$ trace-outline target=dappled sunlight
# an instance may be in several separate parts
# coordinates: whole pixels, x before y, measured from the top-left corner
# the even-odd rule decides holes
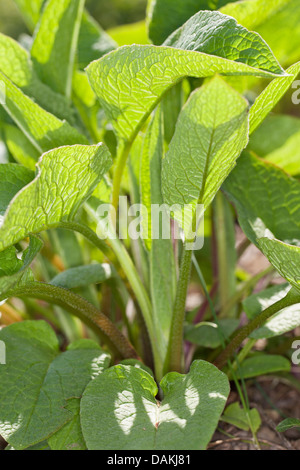
[[[114,405],[114,415],[116,419],[118,424],[125,435],[129,435],[133,427],[136,416],[136,408],[134,402],[134,396],[132,392],[125,390],[121,393],[118,393]]]

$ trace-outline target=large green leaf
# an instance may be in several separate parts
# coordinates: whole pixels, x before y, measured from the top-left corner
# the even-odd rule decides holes
[[[165,41],[163,45],[180,49],[189,50],[207,53],[212,55],[247,64],[247,65],[278,74],[282,74],[282,69],[269,47],[258,34],[249,31],[241,25],[237,24],[236,20],[218,12],[200,11],[187,21],[182,27],[177,30]]]
[[[1,164],[0,167],[0,217],[3,216],[10,202],[13,198],[21,189],[32,181],[35,175],[33,172],[19,165],[15,164],[7,163],[9,164]]]
[[[192,16],[200,10],[216,10],[231,0],[177,0],[176,2],[173,0],[149,0],[148,12],[147,17],[149,36],[154,44],[161,44],[172,32],[183,24]]]
[[[226,181],[223,188],[228,197],[234,204],[237,210],[241,227],[247,236],[254,244],[258,244],[257,239],[264,237],[268,234],[272,233],[275,237],[289,243],[300,242],[300,183],[278,168],[269,163],[267,163],[250,154],[246,153],[241,156],[238,162],[237,166]]]
[[[218,423],[221,414],[224,408],[229,392],[228,380],[225,375],[209,363],[202,361],[195,361],[192,366],[190,372],[185,376],[175,373],[168,374],[161,382],[161,387],[165,397],[159,405],[155,398],[158,391],[155,381],[146,371],[132,367],[119,365],[108,370],[87,386],[81,402],[81,420],[83,433],[88,449],[93,450],[201,450],[206,448]]]
[[[75,117],[74,111],[71,108],[69,103],[65,97],[53,90],[41,81],[34,69],[32,61],[28,52],[18,43],[13,39],[0,33],[0,71],[28,96],[33,98],[36,103],[46,110],[54,114],[61,119],[66,119],[73,124]]]
[[[6,93],[6,103],[2,105],[25,135],[41,154],[45,151],[64,145],[70,145],[78,143],[84,144],[88,143],[87,139],[78,132],[75,128],[71,127],[68,123],[57,118],[43,109],[27,96],[8,79],[5,75],[0,72],[0,79],[5,83]]]
[[[191,231],[195,230],[194,225],[197,218],[197,205],[202,204],[206,210],[224,181],[235,165],[237,159],[248,142],[248,102],[232,89],[220,78],[216,77],[212,81],[193,93],[179,116],[175,133],[170,145],[168,153],[163,161],[162,184],[164,202],[170,206],[178,205],[178,209],[174,209],[174,217],[184,230],[187,240],[192,241]]]
[[[36,71],[43,82],[48,84],[51,88],[60,93],[70,97],[71,93],[74,64],[81,21],[85,0],[49,0],[44,9],[36,30],[33,44],[31,50],[31,55]]]
[[[283,277],[294,287],[300,292],[300,247],[287,244],[275,239],[261,238],[259,241],[259,246],[260,248],[271,263],[281,275]]]
[[[46,229],[59,226],[60,222],[71,221],[79,208],[91,195],[95,188],[109,168],[112,162],[108,149],[103,144],[92,146],[78,146],[62,147],[44,154],[38,166],[39,173],[35,180],[18,193],[9,206],[0,229],[0,251],[18,242],[31,233],[37,233]]]
[[[258,58],[257,68],[246,65],[242,56],[240,62],[232,60],[237,57],[237,53],[227,58],[210,55],[210,48],[205,49],[201,52],[193,51],[186,51],[164,46],[160,47],[132,45],[122,47],[99,60],[92,63],[87,69],[90,82],[104,109],[107,116],[112,122],[119,137],[129,141],[133,139],[152,111],[158,104],[165,92],[187,76],[196,77],[208,77],[218,73],[226,75],[245,75],[265,77],[274,77],[285,74],[279,66],[275,74],[270,70],[274,70],[273,64],[269,63],[270,71],[260,69],[261,62]],[[243,40],[235,44],[239,50],[243,50]],[[262,45],[258,42],[257,49],[261,50]],[[233,36],[232,42],[239,37]]]
[[[16,449],[22,449],[38,443],[49,437],[70,421],[75,419],[74,410],[69,401],[79,400],[88,382],[97,377],[109,365],[110,359],[95,343],[91,346],[72,349],[59,355],[58,340],[49,325],[43,322],[23,322],[0,330],[0,339],[6,346],[7,364],[0,367],[0,433]]]

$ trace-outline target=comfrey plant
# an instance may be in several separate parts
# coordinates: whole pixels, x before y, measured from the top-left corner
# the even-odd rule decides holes
[[[257,340],[275,338],[300,326],[300,247],[299,120],[283,115],[269,115],[297,78],[300,71],[299,48],[300,5],[298,0],[245,0],[238,2],[152,0],[147,12],[148,44],[118,46],[84,10],[84,0],[16,0],[33,35],[21,43],[0,34],[1,136],[6,148],[0,167],[0,297],[2,312],[0,382],[0,434],[13,449],[109,449],[206,449],[220,419],[250,429],[255,439],[261,421],[255,409],[250,410],[241,380],[272,372],[290,374],[289,346],[283,355],[270,355],[267,345],[264,352],[252,352]],[[239,257],[251,243],[261,250],[272,265],[253,277],[237,268]],[[224,410],[232,381],[238,389],[243,407],[237,403]],[[203,296],[194,310],[187,305],[190,286]],[[234,229],[238,222],[247,239],[236,250]],[[271,285],[276,271],[287,281],[283,284]],[[118,40],[126,44],[130,26],[118,35]],[[263,278],[263,291],[251,293]],[[240,328],[242,312],[247,313],[248,321]]]

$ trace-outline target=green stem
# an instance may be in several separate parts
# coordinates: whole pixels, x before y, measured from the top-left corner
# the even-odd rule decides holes
[[[119,198],[121,187],[122,178],[126,164],[132,144],[132,141],[122,144],[118,153],[113,179],[112,200],[112,204],[117,214],[119,202]]]
[[[235,238],[233,214],[224,195],[219,191],[216,197],[213,207],[214,211],[213,226],[215,234],[216,246],[216,254],[217,266],[219,297],[220,309],[223,309],[230,299],[236,292],[236,278],[235,274],[236,262]],[[236,309],[234,304],[227,313],[227,317],[236,317]]]
[[[62,307],[77,317],[99,334],[104,336],[113,347],[125,358],[132,358],[139,359],[137,353],[127,339],[115,326],[112,322],[95,307],[86,300],[70,291],[62,288],[39,282],[33,282],[33,283],[21,288],[14,292],[14,296],[22,298],[25,297],[37,298]]]
[[[265,310],[259,315],[239,331],[235,336],[227,347],[219,356],[215,362],[215,364],[219,369],[223,368],[234,352],[235,352],[245,339],[249,337],[253,331],[262,326],[266,323],[266,321],[281,310],[296,303],[299,303],[300,299],[300,295],[292,289],[285,298],[277,302]]]
[[[61,222],[59,226],[61,228],[68,230],[77,232],[81,234],[99,249],[109,259],[113,258],[113,254],[111,249],[109,245],[106,241],[101,240],[94,231],[87,226],[79,223],[73,222]]]
[[[255,345],[257,341],[256,339],[249,339],[245,346],[243,348],[238,355],[232,365],[232,366],[233,371],[237,371],[240,366],[246,358],[252,349]],[[231,381],[232,377],[232,375],[231,371],[228,375],[228,376]]]
[[[155,370],[157,380],[162,379],[163,367],[163,359],[162,346],[155,332],[152,315],[152,306],[147,292],[128,252],[117,236],[114,228],[111,224],[105,234],[109,240],[109,244],[121,267],[128,281],[141,310],[150,338],[154,358]],[[88,206],[87,208],[91,217],[93,218],[98,225],[99,230],[102,222],[93,209]],[[98,241],[100,239],[91,231]]]
[[[189,282],[190,278],[193,250],[187,250],[185,246],[182,257],[176,297],[174,310],[167,356],[165,366],[165,372],[173,371],[182,372],[183,341],[183,334],[185,314],[185,308]]]

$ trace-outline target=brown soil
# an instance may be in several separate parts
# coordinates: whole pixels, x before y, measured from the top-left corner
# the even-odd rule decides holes
[[[290,386],[283,383],[277,378],[272,379],[260,378],[257,383],[263,390],[268,399],[264,396],[255,384],[248,385],[247,390],[251,408],[255,408],[259,411],[262,421],[262,425],[257,436],[261,450],[300,450],[300,431],[296,429],[289,430],[285,433],[277,433],[276,426],[286,417],[300,418],[300,391],[295,389]],[[254,444],[252,434],[249,432],[242,431],[231,425],[221,423],[218,430],[215,434],[209,447],[210,450],[259,450]],[[234,390],[230,397],[229,404],[233,402],[240,401],[238,395]]]

